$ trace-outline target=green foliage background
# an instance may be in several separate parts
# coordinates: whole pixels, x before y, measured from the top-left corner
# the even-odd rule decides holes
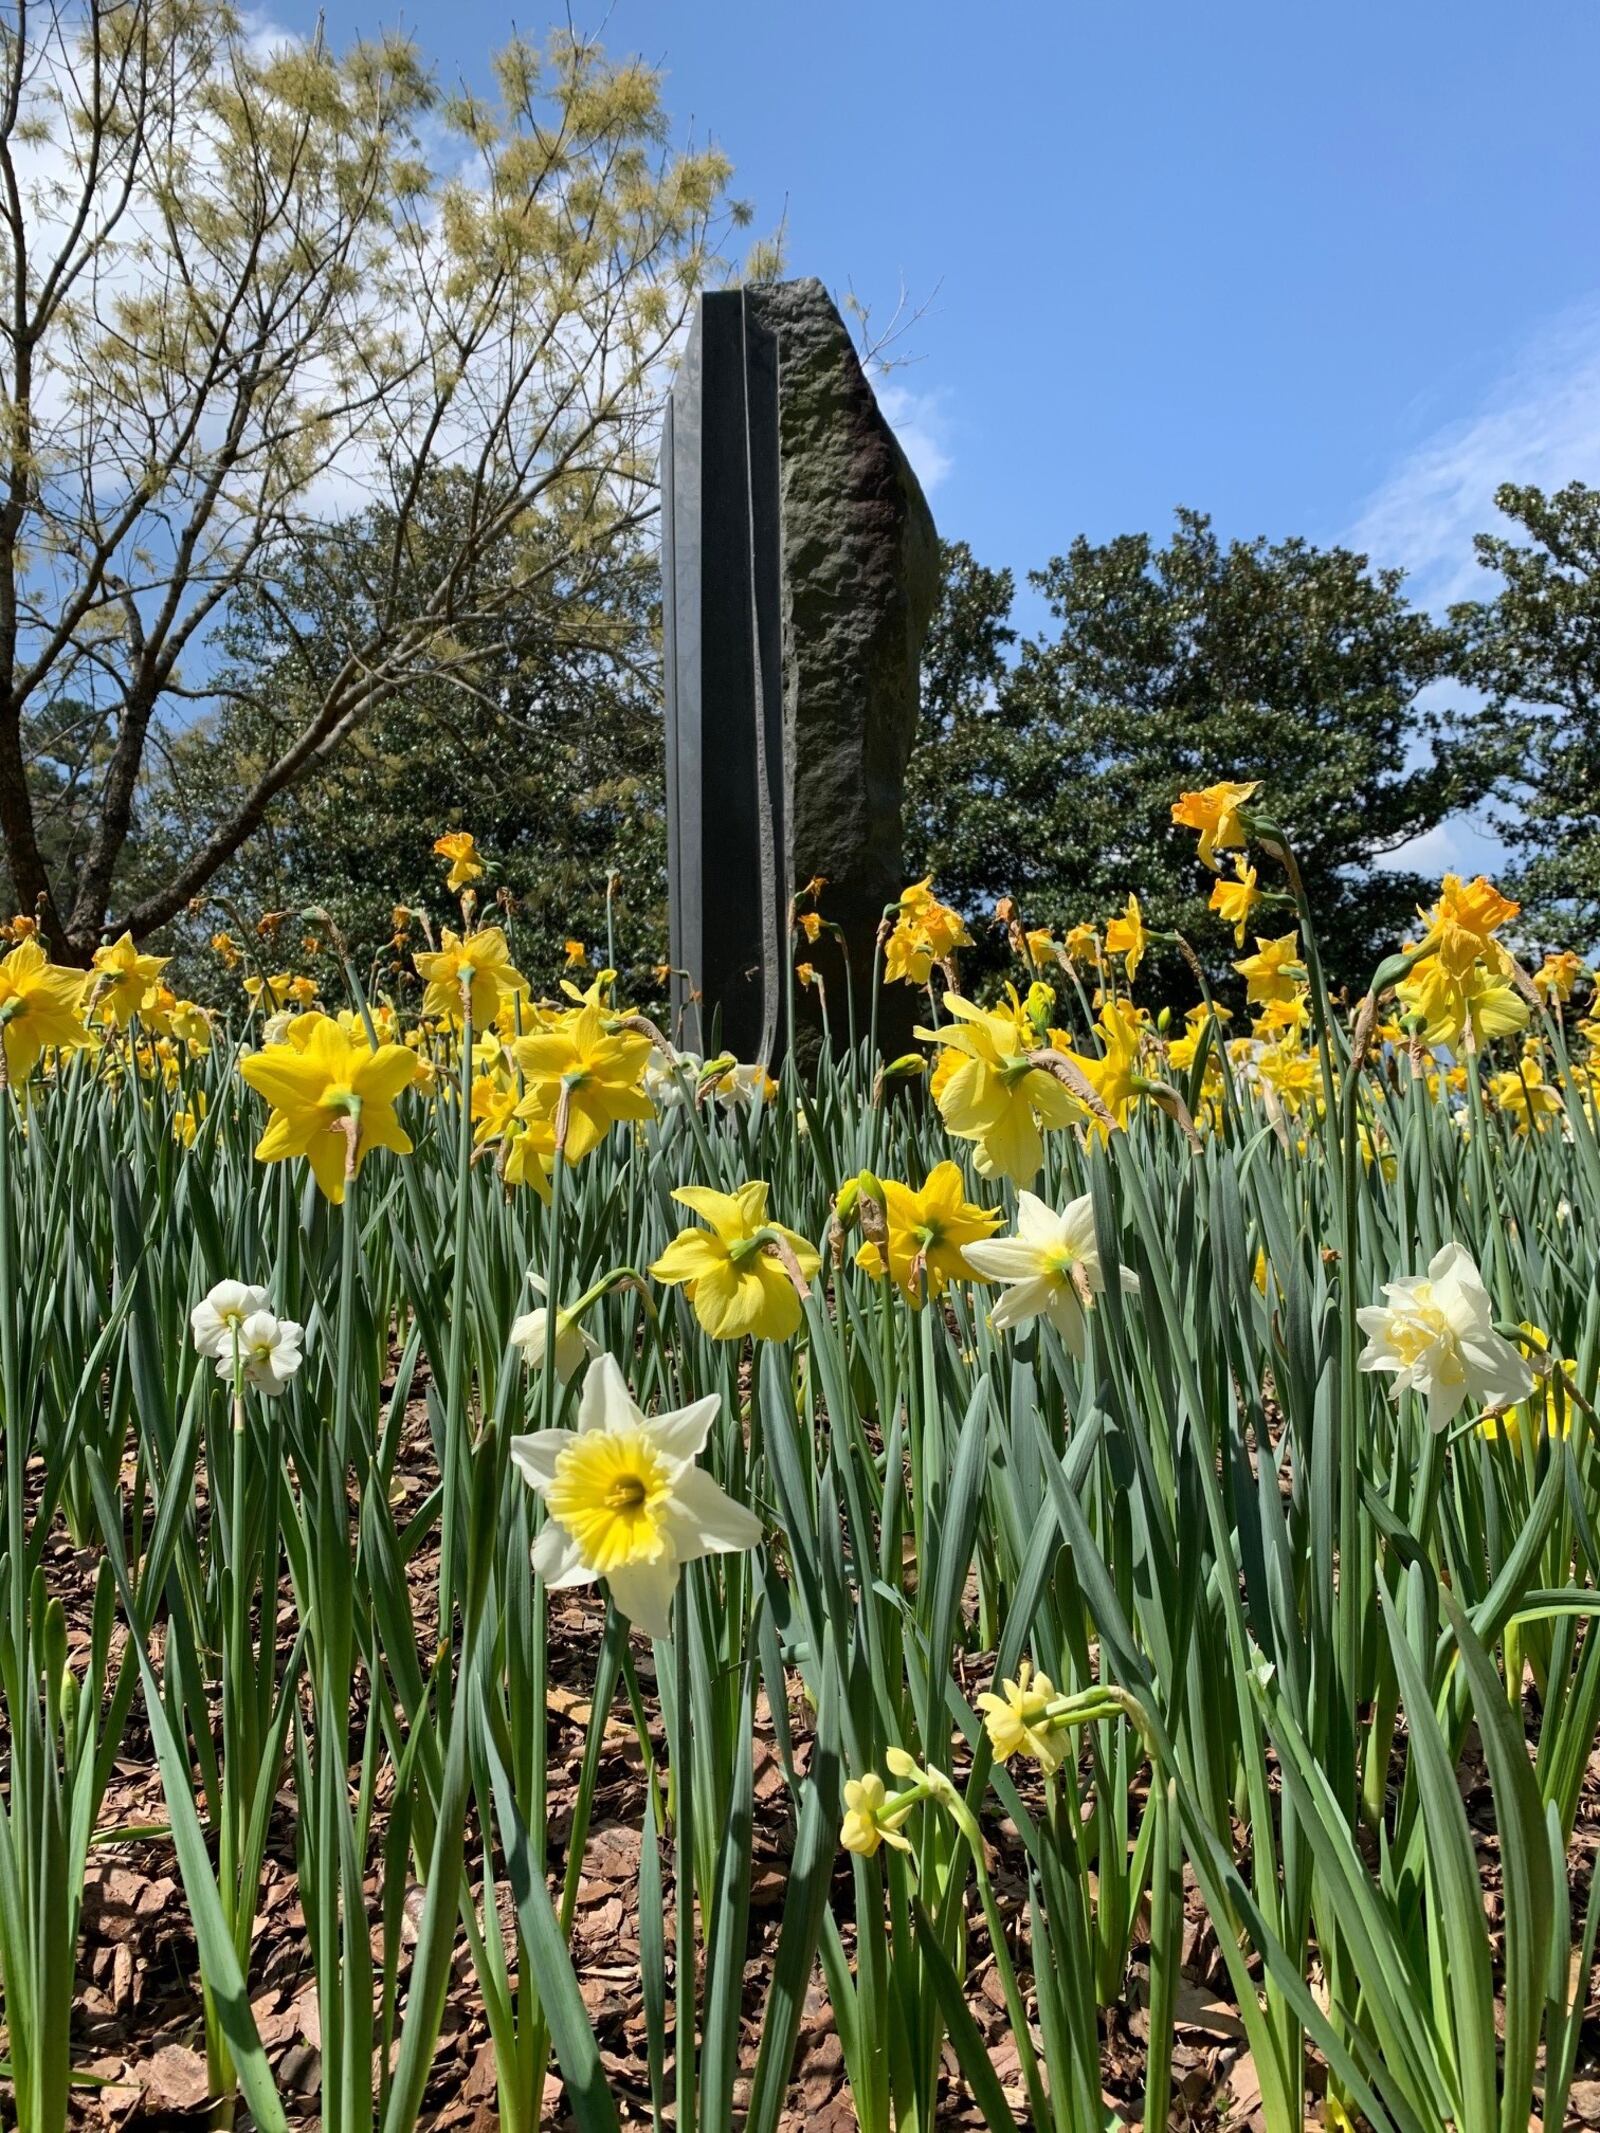
[[[1507,487],[1496,499],[1514,531],[1479,537],[1478,556],[1499,585],[1439,623],[1409,601],[1401,573],[1300,539],[1221,542],[1205,515],[1181,510],[1164,544],[1143,533],[1074,543],[1029,578],[1049,607],[1050,625],[1023,639],[1013,625],[1014,577],[947,543],[943,592],[925,651],[922,723],[907,782],[907,873],[930,873],[972,925],[965,979],[981,986],[1005,960],[994,902],[1014,896],[1027,924],[1103,923],[1135,888],[1151,928],[1181,930],[1226,988],[1235,945],[1207,905],[1191,834],[1170,824],[1175,793],[1220,778],[1263,779],[1263,803],[1296,840],[1335,984],[1358,987],[1437,887],[1432,878],[1380,863],[1457,811],[1484,805],[1513,856],[1506,885],[1525,900],[1524,946],[1594,945],[1600,930],[1600,496],[1577,483],[1553,495]],[[471,828],[491,865],[486,891],[512,891],[518,953],[539,985],[551,985],[568,937],[605,949],[607,879],[613,875],[616,957],[637,996],[659,992],[650,971],[666,957],[665,845],[654,555],[637,543],[578,585],[539,571],[512,540],[481,567],[530,572],[530,592],[458,662],[455,678],[422,674],[287,794],[218,886],[244,916],[325,906],[385,982],[403,981],[391,944],[396,901],[447,911],[431,843],[445,828]],[[129,901],[212,822],[328,682],[325,669],[391,533],[378,514],[308,549],[268,596],[241,601],[224,637],[226,710],[190,730],[146,789],[125,866]],[[50,835],[69,853],[76,798],[41,751],[38,773]],[[413,563],[421,578],[451,539],[448,480],[421,521]],[[185,951],[231,920],[216,899],[176,931]],[[1183,998],[1193,983],[1176,955],[1154,950],[1159,982]],[[1254,930],[1285,931],[1289,917],[1264,905]],[[187,958],[184,975],[204,991],[205,961]]]

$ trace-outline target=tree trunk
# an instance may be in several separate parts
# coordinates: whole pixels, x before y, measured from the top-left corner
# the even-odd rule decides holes
[[[54,959],[86,966],[92,949],[69,940],[57,908],[38,843],[21,742],[21,720],[16,708],[0,703],[0,830],[16,913],[37,918]]]

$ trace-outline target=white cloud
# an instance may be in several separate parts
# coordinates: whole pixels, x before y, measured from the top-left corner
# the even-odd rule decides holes
[[[1347,539],[1380,566],[1399,564],[1408,572],[1412,597],[1437,613],[1457,600],[1487,597],[1495,584],[1475,560],[1473,536],[1506,525],[1493,503],[1495,488],[1508,481],[1554,488],[1576,479],[1600,486],[1600,301],[1599,297],[1559,314],[1526,340],[1470,413],[1437,427],[1413,446],[1365,504]],[[1383,868],[1407,868],[1426,874],[1495,872],[1505,867],[1506,850],[1485,820],[1455,815],[1374,865]]]
[[[1437,429],[1414,447],[1366,503],[1349,539],[1381,565],[1400,564],[1410,573],[1413,595],[1431,608],[1486,594],[1491,585],[1474,558],[1472,537],[1501,523],[1492,501],[1496,487],[1507,480],[1554,488],[1576,479],[1600,485],[1600,298],[1561,313],[1522,345],[1473,413]]]
[[[938,390],[916,391],[893,377],[878,373],[873,379],[875,394],[925,492],[931,493],[949,474],[953,465],[944,395]]]
[[[1471,815],[1457,815],[1446,819],[1392,852],[1373,858],[1373,870],[1413,872],[1438,879],[1448,872],[1470,878],[1482,872],[1492,876],[1505,865],[1505,848],[1493,832]]]

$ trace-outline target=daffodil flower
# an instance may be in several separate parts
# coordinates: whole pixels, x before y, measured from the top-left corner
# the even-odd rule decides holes
[[[599,1145],[616,1120],[649,1120],[655,1111],[640,1082],[654,1048],[649,1037],[625,1030],[609,1030],[597,1000],[559,1016],[550,1026],[520,1038],[512,1049],[529,1088],[517,1114],[527,1120],[554,1120],[565,1113],[564,1159],[574,1166]]]
[[[446,885],[453,892],[458,892],[482,876],[485,870],[476,853],[475,840],[470,832],[456,831],[447,833],[436,840],[433,847],[434,853],[450,862]]]
[[[685,1408],[647,1417],[636,1405],[614,1357],[601,1353],[584,1377],[576,1431],[547,1430],[511,1439],[510,1456],[524,1479],[543,1499],[549,1516],[533,1545],[532,1566],[550,1589],[565,1589],[605,1578],[618,1611],[655,1639],[670,1636],[672,1599],[684,1564],[708,1554],[745,1552],[759,1545],[761,1521],[695,1464],[722,1403],[719,1394],[708,1395]]]
[[[1105,931],[1105,947],[1107,955],[1121,954],[1124,958],[1126,976],[1131,985],[1145,952],[1148,938],[1138,897],[1130,891],[1123,915],[1108,921]]]
[[[935,1031],[919,1030],[917,1035],[942,1047],[931,1088],[946,1129],[956,1138],[975,1142],[977,1167],[984,1177],[1007,1176],[1019,1185],[1031,1184],[1043,1161],[1042,1131],[1071,1124],[1081,1113],[1062,1083],[1032,1065],[1029,1055],[1035,1042],[1013,993],[1011,1011],[986,1011],[951,991],[943,999],[953,1022]]]
[[[84,972],[52,966],[37,939],[25,938],[0,961],[0,1031],[7,1082],[14,1088],[25,1082],[45,1048],[69,1049],[89,1042],[80,1011],[85,985]]]
[[[1271,940],[1257,937],[1257,953],[1234,963],[1233,969],[1247,980],[1247,1001],[1252,1004],[1291,1000],[1305,974],[1301,958],[1297,931]]]
[[[1262,897],[1257,887],[1257,872],[1241,858],[1235,862],[1235,880],[1219,878],[1213,886],[1209,907],[1227,924],[1233,927],[1236,946],[1242,948],[1250,917]]]
[[[190,1316],[193,1345],[200,1356],[213,1360],[232,1353],[233,1341],[247,1317],[270,1306],[270,1297],[266,1288],[226,1278],[215,1284],[203,1299],[193,1307]]]
[[[135,1014],[140,1013],[154,998],[160,974],[170,959],[139,953],[129,932],[124,932],[116,941],[95,950],[91,964],[98,977],[94,1011],[96,1019],[108,1021],[117,1029],[124,1029]]]
[[[859,1779],[847,1779],[844,1786],[845,1813],[839,1837],[843,1848],[863,1857],[873,1857],[884,1843],[908,1853],[913,1849],[901,1826],[923,1797],[921,1792],[889,1793],[881,1776],[871,1771]]]
[[[1481,1048],[1486,1041],[1526,1029],[1530,1019],[1530,1008],[1499,970],[1472,963],[1457,976],[1442,959],[1429,959],[1396,986],[1397,995],[1407,1012],[1421,1021],[1420,1040],[1430,1047],[1459,1044],[1470,1028],[1474,1043]]]
[[[268,1397],[279,1397],[302,1364],[301,1344],[303,1329],[298,1322],[279,1318],[268,1309],[258,1309],[248,1314],[239,1326],[235,1338],[235,1352],[220,1352],[214,1360],[218,1377],[232,1378],[236,1364],[245,1383]]]
[[[1198,856],[1206,866],[1217,872],[1216,852],[1220,850],[1242,849],[1248,836],[1241,812],[1259,789],[1259,781],[1241,782],[1222,781],[1198,791],[1184,791],[1171,808],[1173,824],[1194,829],[1199,833]]]
[[[760,1339],[788,1339],[801,1324],[801,1299],[785,1260],[789,1259],[806,1282],[820,1270],[820,1257],[801,1235],[768,1219],[768,1183],[755,1179],[731,1195],[695,1185],[677,1188],[672,1197],[701,1216],[707,1227],[684,1229],[648,1270],[653,1278],[668,1285],[682,1284],[701,1326],[715,1339],[737,1339],[748,1333]]]
[[[1425,1401],[1429,1428],[1441,1432],[1468,1400],[1478,1408],[1505,1408],[1527,1399],[1534,1386],[1533,1372],[1494,1326],[1491,1302],[1475,1262],[1461,1243],[1449,1242],[1434,1256],[1425,1275],[1385,1284],[1386,1305],[1361,1308],[1356,1315],[1369,1343],[1359,1358],[1360,1369],[1391,1373],[1391,1397],[1398,1401],[1405,1390],[1415,1390]]]
[[[1003,1219],[1001,1212],[967,1201],[964,1177],[957,1163],[946,1161],[934,1166],[920,1192],[898,1181],[884,1179],[879,1187],[887,1232],[887,1256],[876,1240],[868,1238],[857,1251],[857,1265],[873,1279],[882,1279],[886,1271],[914,1306],[942,1291],[950,1278],[966,1275],[975,1241],[989,1236]]]
[[[554,1347],[554,1362],[557,1375],[563,1383],[570,1382],[584,1363],[601,1352],[597,1343],[584,1330],[572,1311],[557,1311]],[[528,1367],[536,1371],[543,1368],[550,1350],[548,1305],[540,1305],[513,1321],[509,1336],[510,1343],[519,1349]]]
[[[1090,1195],[1079,1196],[1058,1213],[1030,1191],[1018,1195],[1017,1231],[1015,1237],[983,1239],[965,1244],[964,1255],[970,1268],[983,1278],[1006,1285],[990,1316],[997,1330],[1012,1330],[1044,1315],[1060,1333],[1072,1353],[1080,1358],[1084,1350],[1086,1308],[1105,1285]],[[1122,1285],[1137,1291],[1137,1276],[1123,1268]]]
[[[463,993],[467,994],[474,1028],[481,1031],[492,1023],[503,997],[527,991],[526,981],[511,965],[508,945],[501,927],[491,925],[461,938],[448,927],[442,930],[440,951],[414,955],[415,968],[426,984],[423,1012],[455,1027],[463,1021]]]
[[[354,1173],[374,1146],[407,1155],[413,1146],[393,1111],[398,1096],[417,1079],[419,1064],[415,1054],[402,1045],[369,1046],[364,1036],[355,1040],[330,1017],[316,1013],[294,1018],[282,1042],[270,1044],[240,1061],[241,1077],[269,1102],[272,1114],[254,1153],[265,1163],[305,1155],[322,1192],[336,1204],[343,1201],[347,1171]]]
[[[1004,1763],[1020,1752],[1029,1755],[1046,1775],[1052,1774],[1063,1761],[1062,1729],[1050,1725],[1050,1707],[1056,1699],[1056,1689],[1047,1675],[1034,1672],[1029,1661],[1022,1661],[1015,1678],[1001,1681],[998,1693],[992,1690],[979,1695],[976,1701],[997,1760]]]
[[[1520,904],[1504,896],[1481,874],[1468,884],[1452,873],[1444,875],[1439,901],[1431,910],[1420,913],[1429,928],[1422,946],[1436,955],[1443,968],[1454,978],[1463,978],[1473,965],[1491,952],[1497,931],[1520,913]]]

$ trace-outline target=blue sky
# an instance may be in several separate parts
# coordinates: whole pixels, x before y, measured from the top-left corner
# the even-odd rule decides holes
[[[885,392],[945,532],[1022,574],[1073,538],[1165,526],[1179,502],[1210,510],[1224,534],[1352,539],[1412,571],[1420,596],[1436,601],[1475,589],[1469,536],[1489,524],[1498,480],[1600,479],[1600,132],[1592,115],[1600,65],[1600,11],[1587,0],[1376,0],[959,6],[939,0],[808,0],[803,7],[742,0],[613,0],[604,39],[662,65],[671,113],[725,147],[764,230],[786,213],[790,265],[891,311],[903,281],[913,302],[932,300]],[[485,58],[512,18],[489,0],[399,10],[385,0],[320,0],[333,37],[401,19],[448,74],[483,82]],[[313,0],[272,0],[272,20],[309,28]]]

